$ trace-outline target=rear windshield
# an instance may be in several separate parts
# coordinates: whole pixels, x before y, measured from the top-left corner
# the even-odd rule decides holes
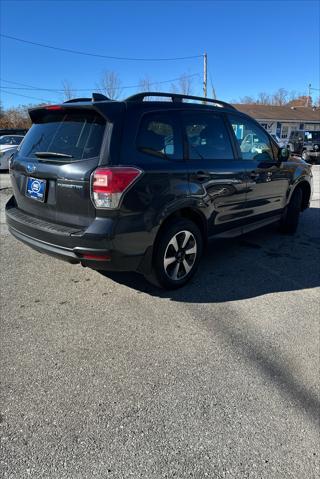
[[[75,110],[73,111],[49,111],[37,116],[36,121],[27,134],[24,141],[21,146],[20,155],[27,157],[36,157],[35,153],[42,152],[51,152],[69,155],[66,161],[73,161],[91,158],[99,156],[106,122],[98,113],[88,110]]]
[[[20,136],[1,136],[0,139],[0,145],[19,145],[21,142],[23,138],[23,136],[19,137]]]

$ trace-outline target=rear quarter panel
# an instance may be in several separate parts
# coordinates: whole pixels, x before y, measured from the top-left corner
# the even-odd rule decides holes
[[[287,162],[292,172],[291,178],[287,194],[286,201],[286,205],[289,203],[293,193],[298,184],[303,182],[307,182],[309,184],[311,192],[311,198],[313,193],[313,177],[312,168],[309,164],[304,161],[299,157],[291,157],[289,161]]]

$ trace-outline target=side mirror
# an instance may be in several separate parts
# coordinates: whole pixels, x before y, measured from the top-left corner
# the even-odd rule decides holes
[[[290,153],[289,149],[285,147],[281,147],[279,151],[279,155],[278,157],[279,161],[287,161],[289,159]]]

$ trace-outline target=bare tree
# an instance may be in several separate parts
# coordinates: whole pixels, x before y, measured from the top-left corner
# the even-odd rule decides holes
[[[239,103],[244,104],[256,104],[256,100],[252,97],[250,96],[245,96],[241,98],[240,97]]]
[[[273,105],[280,106],[284,106],[287,102],[288,95],[288,91],[283,88],[279,88],[272,96],[271,103]]]
[[[69,81],[65,79],[65,80],[62,81],[63,94],[64,100],[69,100],[75,97],[76,96],[71,84]]]
[[[179,88],[179,92],[186,95],[191,95],[192,91],[192,78],[189,76],[185,74],[182,74],[179,79],[178,82]]]
[[[117,73],[113,71],[105,71],[98,85],[98,89],[108,97],[114,100],[118,99],[120,96],[122,92],[121,85],[121,81]]]
[[[178,93],[177,87],[175,83],[171,83],[170,91],[173,93]]]
[[[298,94],[297,91],[293,90],[289,93],[288,100],[288,104],[293,101],[294,101],[298,98],[302,96],[302,93]]]
[[[177,93],[187,95],[191,95],[192,93],[192,78],[186,74],[184,73],[179,77],[178,82],[177,84],[173,83],[171,85],[171,90],[173,93]]]
[[[139,81],[139,90],[143,92],[147,92],[154,91],[155,88],[153,87],[152,83],[148,75],[145,75],[145,77]]]
[[[250,96],[246,96],[240,99],[240,103],[262,105],[266,105],[295,107],[306,106],[304,107],[311,105],[311,97],[298,93],[294,91],[289,92],[283,88],[279,88],[274,94],[270,95],[265,92],[260,92],[256,99]]]
[[[6,109],[2,109],[0,121],[0,128],[20,128],[27,129],[31,127],[31,122],[28,111],[29,108],[37,106],[42,106],[43,104],[37,105],[22,105]]]
[[[258,95],[257,100],[257,104],[266,105],[270,105],[271,101],[270,100],[270,95],[264,92],[260,92]]]
[[[290,99],[286,105],[290,107],[307,107],[311,105],[311,96],[301,95],[300,96],[296,96],[294,99]]]

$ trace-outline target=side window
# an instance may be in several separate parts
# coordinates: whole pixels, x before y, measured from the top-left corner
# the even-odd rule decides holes
[[[274,160],[270,139],[264,130],[245,118],[239,117],[235,115],[228,115],[230,121],[236,137],[243,159],[248,160],[267,161]]]
[[[182,144],[178,126],[174,115],[170,115],[161,113],[151,113],[143,116],[138,133],[136,145],[139,151],[167,159],[178,160],[182,160]]]
[[[193,160],[209,159],[214,160],[223,159],[230,160],[234,159],[230,138],[226,127],[222,117],[213,113],[195,111],[197,112],[184,112],[182,115],[184,132],[188,142],[189,152],[189,158]]]

